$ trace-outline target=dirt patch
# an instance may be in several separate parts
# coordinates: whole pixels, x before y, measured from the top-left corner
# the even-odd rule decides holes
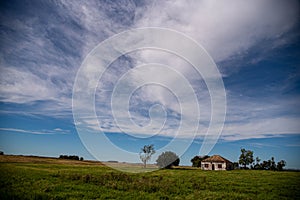
[[[63,159],[47,157],[33,156],[14,155],[0,155],[0,162],[17,163],[34,163],[57,164],[70,164],[75,165],[73,164],[80,165],[103,165],[101,162],[97,161],[80,161]]]

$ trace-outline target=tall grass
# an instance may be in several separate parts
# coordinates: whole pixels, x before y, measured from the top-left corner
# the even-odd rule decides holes
[[[0,165],[0,199],[300,199],[300,192],[298,188],[300,184],[300,172],[282,172],[260,171],[243,170],[223,171],[179,170],[160,170],[148,173],[132,174],[119,172],[104,166],[98,165],[63,164],[39,163],[14,163],[2,162]]]

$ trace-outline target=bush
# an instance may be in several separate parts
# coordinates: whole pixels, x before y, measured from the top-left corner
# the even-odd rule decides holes
[[[76,160],[79,160],[79,156],[73,155],[60,155],[59,158],[62,159]],[[83,160],[83,159],[81,156],[82,160]]]
[[[173,166],[178,166],[180,162],[180,160],[178,156],[173,152],[169,151],[165,152],[163,152],[158,158],[156,161],[158,166],[161,168],[171,168]]]
[[[207,158],[209,158],[209,156],[207,155],[203,156],[195,156],[192,160],[191,158],[192,166],[193,167],[201,167],[201,161]]]

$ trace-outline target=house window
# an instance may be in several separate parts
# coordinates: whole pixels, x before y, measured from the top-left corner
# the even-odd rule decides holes
[[[218,168],[222,168],[222,164],[218,164]]]
[[[207,164],[205,164],[204,167],[207,168],[210,166]]]

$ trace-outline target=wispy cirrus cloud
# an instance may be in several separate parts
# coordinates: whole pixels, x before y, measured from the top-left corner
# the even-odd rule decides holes
[[[229,123],[225,124],[223,131],[222,138],[226,140],[236,140],[254,138],[259,138],[272,137],[277,135],[294,134],[299,134],[300,127],[298,121],[299,123],[299,118],[287,117],[270,117],[266,118],[252,119],[247,121],[243,121],[239,123]]]
[[[259,48],[258,45],[265,48],[272,49],[291,42],[290,38],[285,35],[294,28],[298,21],[299,11],[299,2],[295,1],[279,1],[275,2],[270,0],[262,1],[257,0],[251,1],[239,1],[235,0],[225,1],[219,1],[215,0],[209,1],[202,1],[192,0],[185,2],[179,0],[177,1],[154,1],[144,10],[140,8],[142,17],[137,20],[136,26],[145,26],[168,27],[185,33],[197,41],[204,46],[206,50],[210,53],[216,62],[224,61],[232,57],[239,56],[242,54],[247,54],[252,47],[258,47],[259,52],[264,50]],[[265,41],[267,45],[262,45]]]
[[[230,75],[237,72],[244,65],[236,62],[234,66],[222,64],[232,59],[241,58],[246,63],[257,62],[270,52],[293,42],[297,33],[293,31],[297,25],[299,17],[299,3],[295,1],[243,1],[200,1],[192,0],[187,2],[179,1],[128,1],[118,2],[96,1],[81,2],[77,1],[38,2],[28,4],[24,1],[1,12],[1,31],[0,35],[1,45],[1,68],[0,93],[2,102],[13,104],[24,105],[19,114],[25,112],[50,116],[71,116],[72,92],[74,80],[78,69],[85,56],[100,42],[116,33],[135,27],[153,26],[169,28],[185,33],[203,45],[217,63],[224,78],[234,78]],[[297,132],[298,128],[294,123],[298,120],[298,113],[287,108],[286,104],[299,105],[299,103],[291,102],[295,97],[281,99],[277,101],[273,100],[272,93],[268,93],[269,97],[263,102],[256,98],[246,99],[239,96],[234,87],[255,93],[256,85],[246,85],[236,82],[226,85],[228,101],[227,118],[228,122],[223,132],[224,136],[236,134],[234,139],[257,137],[265,137],[267,133],[278,134]],[[193,87],[198,98],[203,122],[200,126],[199,135],[203,135],[207,127],[211,112],[209,94],[203,80],[196,75],[191,66],[180,58],[163,52],[145,50],[137,53],[132,53],[119,59],[115,63],[100,81],[96,96],[96,108],[100,124],[105,131],[112,132],[120,131],[114,122],[110,107],[110,99],[114,86],[123,73],[138,65],[152,62],[164,64],[171,66],[187,77]],[[178,125],[180,110],[175,98],[163,88],[144,87],[133,96],[130,110],[137,123],[146,124],[149,120],[148,110],[154,102],[165,106],[169,116],[168,126],[163,133],[171,136]],[[149,71],[148,77],[162,76],[168,83],[176,84],[176,77],[166,74],[154,74]],[[289,77],[285,77],[283,92],[290,86]],[[86,121],[92,126],[98,129],[96,121]],[[19,112],[16,110],[10,110],[6,107],[2,109],[6,112]],[[191,135],[188,127],[184,127],[187,137]],[[132,126],[125,126],[126,131],[134,131]],[[254,82],[247,76],[243,76],[245,81]],[[252,51],[256,51],[256,56],[248,56]],[[132,76],[132,82],[140,76]],[[273,85],[277,90],[280,83]],[[266,82],[273,81],[269,78]],[[261,85],[267,84],[261,81]],[[188,100],[185,106],[189,106]],[[277,93],[276,89],[271,91]],[[269,125],[273,123],[277,126]]]
[[[25,133],[41,135],[47,134],[45,135],[52,134],[70,134],[70,130],[65,130],[58,128],[56,128],[52,130],[30,130],[14,128],[0,128],[0,131],[5,132],[10,132]]]
[[[38,101],[44,101],[48,111],[43,113],[46,115],[56,113],[61,110],[68,111],[69,115],[71,111],[71,104],[72,88],[76,73],[82,61],[89,51],[97,44],[109,36],[126,28],[130,25],[132,17],[127,16],[134,8],[134,4],[129,1],[125,4],[114,3],[113,5],[106,2],[90,1],[85,3],[74,1],[40,2],[29,3],[25,1],[16,4],[5,3],[1,13],[1,79],[0,83],[1,99],[2,102],[22,104],[25,106]],[[118,13],[120,18],[114,19],[109,17],[120,11],[125,13]],[[38,110],[32,110],[32,112],[38,112]]]

